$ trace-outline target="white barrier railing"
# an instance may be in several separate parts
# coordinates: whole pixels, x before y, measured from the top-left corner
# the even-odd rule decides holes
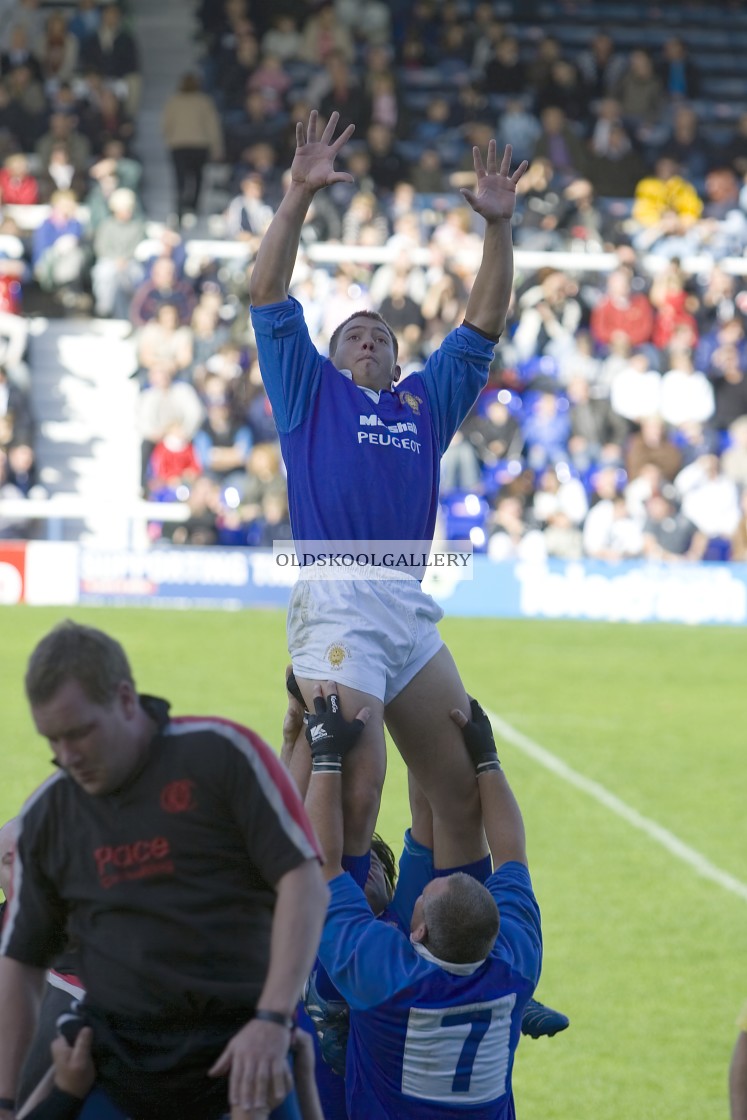
[[[102,503],[93,503],[78,496],[59,494],[46,499],[36,498],[23,499],[0,498],[0,527],[35,521],[45,521],[45,532],[42,539],[50,541],[64,541],[64,522],[69,521],[79,521],[88,524],[95,523],[127,525],[126,538],[130,548],[143,543],[145,525],[149,522],[174,523],[183,523],[191,516],[187,503],[134,501],[130,504],[114,506]]]

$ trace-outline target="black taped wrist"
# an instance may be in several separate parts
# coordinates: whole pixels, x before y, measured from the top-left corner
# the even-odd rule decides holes
[[[472,323],[464,319],[462,325],[468,328],[487,340],[496,343],[500,340],[501,334],[502,333],[494,334],[487,332],[476,326]]]
[[[312,774],[330,773],[335,774],[341,774],[342,770],[342,756],[335,753],[312,755]]]

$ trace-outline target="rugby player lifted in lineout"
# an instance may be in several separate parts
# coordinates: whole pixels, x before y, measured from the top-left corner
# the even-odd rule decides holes
[[[288,294],[305,216],[318,190],[353,177],[335,169],[335,160],[354,131],[351,125],[335,139],[338,114],[333,112],[321,135],[316,111],[311,112],[306,130],[299,122],[289,187],[261,243],[249,286],[262,377],[272,406],[287,470],[291,522],[296,543],[355,541],[375,552],[377,542],[432,542],[437,510],[440,458],[486,382],[495,344],[504,328],[513,280],[511,225],[517,184],[526,169],[526,161],[510,174],[511,148],[506,146],[499,167],[494,140],[489,143],[485,164],[478,148],[473,148],[476,188],[460,192],[472,209],[486,220],[482,259],[467,303],[465,319],[428,359],[422,371],[407,376],[405,388],[398,388],[397,339],[385,320],[373,311],[356,312],[332,333],[329,360],[312,345],[299,303]],[[294,672],[309,707],[315,682],[334,676],[347,718],[366,706],[372,714],[345,777],[344,806],[346,864],[356,878],[364,878],[386,767],[384,723],[433,809],[439,843],[435,864],[445,868],[486,854],[477,786],[457,728],[449,719],[451,709],[469,710],[469,702],[455,665],[435,626],[443,612],[415,578],[380,579],[337,580],[301,578],[294,589],[288,613],[288,641]],[[302,766],[309,765],[303,752],[295,752]]]

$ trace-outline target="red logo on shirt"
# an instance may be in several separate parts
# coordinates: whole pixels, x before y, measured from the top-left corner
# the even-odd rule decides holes
[[[162,789],[160,797],[160,806],[166,813],[179,813],[188,811],[195,808],[195,802],[193,792],[195,783],[187,778],[169,783]]]
[[[140,840],[115,846],[107,845],[95,849],[93,854],[102,887],[107,889],[121,882],[140,879],[154,875],[172,875],[174,870],[169,841],[164,837],[156,836],[149,840]]]

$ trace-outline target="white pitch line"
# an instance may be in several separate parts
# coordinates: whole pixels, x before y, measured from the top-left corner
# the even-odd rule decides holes
[[[485,709],[496,733],[507,742],[571,785],[585,793],[638,830],[644,833],[704,878],[747,901],[747,884],[717,867],[699,852],[686,844],[666,828],[641,814],[597,782],[579,773],[545,748],[518,730],[492,711]]]

